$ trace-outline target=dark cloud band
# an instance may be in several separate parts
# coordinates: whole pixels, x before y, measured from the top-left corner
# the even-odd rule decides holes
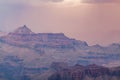
[[[116,2],[120,2],[120,1],[116,0],[82,0],[83,3],[107,3]]]
[[[120,0],[81,0],[83,1],[80,0],[80,2],[87,3],[113,3],[111,2],[115,3],[113,2],[118,3],[120,2]],[[40,1],[47,2],[61,2],[65,0],[42,0]],[[75,0],[73,0],[73,1],[74,1]]]
[[[42,0],[40,1],[47,2],[61,2],[65,0]]]

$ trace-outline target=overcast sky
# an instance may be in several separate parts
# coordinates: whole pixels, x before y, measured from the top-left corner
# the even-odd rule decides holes
[[[68,37],[75,38],[79,40],[83,40],[89,42],[87,43],[91,45],[96,44],[107,45],[114,42],[120,42],[120,5],[119,0],[0,0],[0,30],[3,31],[12,31],[18,27],[19,27],[25,24],[29,27],[32,31],[41,33],[45,32],[50,33],[48,32],[59,33],[65,33]]]

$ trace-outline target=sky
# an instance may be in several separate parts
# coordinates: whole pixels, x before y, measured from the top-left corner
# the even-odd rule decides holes
[[[67,36],[71,38],[74,38],[78,40],[81,40],[85,41],[90,45],[98,44],[103,45],[108,45],[112,43],[120,43],[120,1],[118,0],[0,0],[0,31],[3,31],[10,32],[21,26],[26,25],[34,32],[39,33],[63,33]]]

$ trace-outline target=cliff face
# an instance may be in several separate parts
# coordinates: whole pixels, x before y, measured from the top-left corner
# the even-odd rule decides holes
[[[66,36],[62,33],[35,33],[33,32],[28,28],[24,25],[24,26],[19,28],[12,32],[11,32],[8,34],[1,37],[0,38],[0,48],[1,46],[0,52],[3,52],[3,54],[8,53],[6,54],[12,53],[11,56],[15,56],[19,53],[20,54],[26,55],[27,57],[23,57],[22,55],[22,59],[29,59],[28,57],[31,57],[30,54],[35,56],[34,58],[33,56],[31,60],[36,62],[36,64],[40,64],[44,62],[43,61],[46,61],[43,63],[46,63],[43,65],[49,65],[53,62],[55,61],[58,62],[66,62],[70,65],[79,64],[86,65],[91,64],[95,64],[107,66],[113,66],[114,64],[118,66],[119,66],[120,60],[120,44],[115,43],[109,46],[104,47],[99,45],[90,46],[84,41],[82,41],[70,38]],[[29,55],[25,54],[28,53],[29,53]],[[23,49],[20,51],[18,50]],[[27,49],[27,53],[26,51]],[[36,58],[37,56],[37,60]],[[26,60],[28,61],[30,60]],[[19,59],[19,56],[18,57]],[[38,62],[40,63],[37,63]]]
[[[104,47],[99,45],[89,46],[88,46],[86,42],[77,40],[76,39],[72,39],[66,36],[62,33],[35,33],[25,26],[23,26],[8,34],[0,37],[0,80],[2,80],[3,77],[7,80],[11,79],[12,80],[23,80],[22,77],[26,80],[30,78],[32,80],[48,80],[47,78],[49,77],[49,80],[115,80],[119,80],[120,73],[119,68],[115,68],[109,69],[110,68],[101,67],[103,65],[106,66],[120,66],[120,44],[116,43],[115,45],[115,43],[109,46]],[[54,75],[54,70],[52,72],[51,67],[58,71]],[[84,66],[77,65],[72,67],[69,67],[76,64],[80,64]],[[101,65],[101,66],[91,65],[88,64],[94,64]],[[62,62],[60,64],[56,63],[58,62]],[[89,66],[85,66],[86,65],[90,65]],[[51,63],[55,62],[54,63],[54,64]]]
[[[48,80],[120,80],[120,67],[119,69],[113,68],[115,69],[105,68],[107,67],[98,66],[94,64],[92,65],[84,66],[78,65],[72,66],[74,67],[65,68],[60,71],[58,71],[51,76],[50,76]]]
[[[71,39],[67,37],[62,33],[35,33],[30,30],[30,29],[25,26],[24,26],[22,27],[21,27],[17,29],[13,32],[12,32],[5,36],[1,37],[1,40],[6,43],[13,45],[20,46],[33,47],[37,46],[50,47],[54,48],[59,47],[64,47],[62,48],[66,47],[65,48],[67,47],[72,48],[75,46],[73,45],[78,45],[87,46],[87,43],[83,41],[78,41],[74,39]]]

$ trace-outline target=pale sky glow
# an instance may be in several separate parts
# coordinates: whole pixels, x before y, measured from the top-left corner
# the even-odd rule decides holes
[[[77,38],[75,39],[87,41],[90,45],[97,44],[107,45],[114,42],[120,42],[120,36],[119,38],[120,32],[120,5],[119,0],[80,0],[82,1],[78,0],[0,0],[0,31],[12,31],[17,28],[25,24],[31,29],[35,32],[53,32],[57,33],[61,32],[68,36],[72,38]]]
[[[64,0],[62,3],[65,5],[79,5],[81,2],[81,0]]]

